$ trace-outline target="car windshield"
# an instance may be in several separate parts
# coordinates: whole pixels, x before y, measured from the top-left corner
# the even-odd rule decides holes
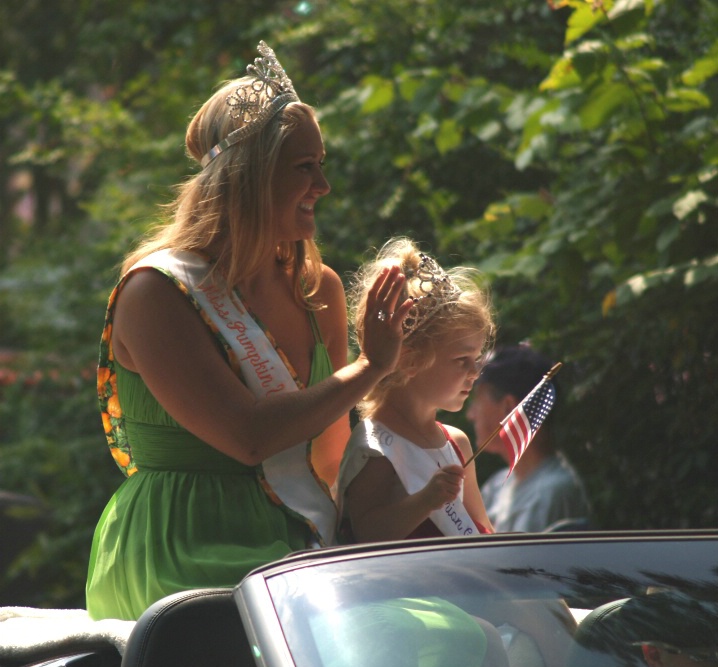
[[[508,665],[572,667],[587,665],[715,664],[718,621],[718,556],[715,541],[602,541],[578,539],[570,542],[538,541],[532,544],[483,542],[451,547],[426,546],[410,551],[382,551],[316,562],[267,576],[267,585],[295,664],[299,667],[454,667],[474,665]],[[653,655],[664,662],[650,662]]]

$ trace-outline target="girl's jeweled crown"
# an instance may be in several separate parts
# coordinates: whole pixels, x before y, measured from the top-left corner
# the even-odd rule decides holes
[[[412,287],[414,303],[403,322],[403,333],[405,339],[409,336],[441,307],[449,303],[455,302],[461,294],[461,290],[435,260],[422,252],[417,270],[407,270],[405,274],[408,283],[407,287]]]

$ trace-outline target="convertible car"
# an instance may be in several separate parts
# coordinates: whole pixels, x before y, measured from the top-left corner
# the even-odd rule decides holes
[[[581,531],[532,534],[504,534],[466,538],[444,538],[333,548],[295,554],[251,573],[233,589],[203,589],[174,594],[152,605],[133,626],[124,646],[77,651],[62,658],[47,656],[43,667],[211,667],[215,666],[318,667],[604,667],[693,665],[718,665],[718,531],[687,531],[614,533]]]

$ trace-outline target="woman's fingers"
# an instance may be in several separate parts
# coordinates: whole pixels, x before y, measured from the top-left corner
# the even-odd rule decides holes
[[[371,290],[367,303],[367,317],[374,317],[381,322],[385,322],[392,330],[399,332],[403,321],[413,305],[413,301],[408,298],[398,305],[404,286],[405,278],[398,266],[392,266],[382,270]]]
[[[413,299],[406,299],[404,302],[397,306],[395,306],[394,314],[392,323],[395,327],[400,328],[404,320],[408,314],[410,310],[415,303]]]
[[[393,307],[396,301],[397,296],[403,286],[404,278],[399,266],[392,266],[382,270],[370,291],[367,306],[375,311],[382,310],[386,312],[393,312]]]

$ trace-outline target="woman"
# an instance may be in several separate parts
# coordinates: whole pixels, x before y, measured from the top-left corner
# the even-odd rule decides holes
[[[373,286],[370,308],[397,313],[390,323],[375,318],[358,359],[347,366],[347,330],[345,297],[340,278],[321,261],[314,239],[316,202],[331,190],[322,170],[325,151],[313,109],[302,103],[271,48],[260,42],[260,56],[247,69],[247,76],[226,84],[205,103],[187,127],[186,150],[204,168],[181,187],[170,220],[125,259],[119,283],[110,297],[98,371],[98,388],[106,433],[113,457],[128,477],[105,509],[94,535],[87,585],[87,607],[92,618],[137,618],[151,603],[175,591],[208,586],[233,586],[252,568],[296,550],[333,543],[337,515],[330,493],[348,434],[348,411],[370,388],[393,369],[401,349],[401,322],[412,303],[397,303],[404,279],[398,269],[385,270]]]

